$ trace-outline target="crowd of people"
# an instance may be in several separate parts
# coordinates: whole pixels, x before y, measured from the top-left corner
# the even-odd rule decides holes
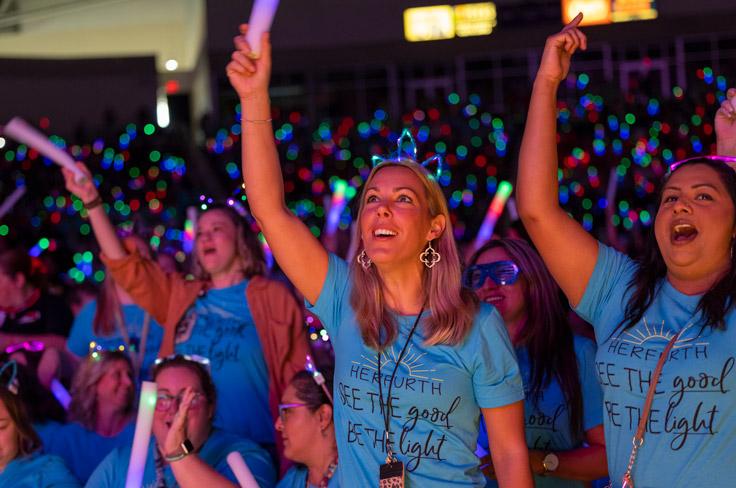
[[[727,460],[736,430],[729,415],[734,406],[730,329],[735,298],[736,172],[736,88],[709,102],[715,120],[699,112],[691,127],[675,120],[650,120],[630,112],[620,121],[586,93],[574,107],[556,97],[569,75],[572,55],[588,45],[577,18],[547,41],[534,84],[519,153],[514,210],[490,240],[468,246],[470,228],[478,228],[482,196],[513,175],[502,162],[514,155],[504,121],[465,107],[455,113],[467,126],[443,124],[439,111],[414,111],[405,121],[419,142],[392,133],[377,113],[378,123],[320,126],[305,155],[293,141],[297,118],[275,127],[269,93],[271,59],[268,33],[262,37],[260,58],[253,57],[242,25],[226,72],[240,100],[236,133],[222,133],[210,147],[213,159],[240,146],[243,166],[226,170],[244,186],[222,204],[205,198],[190,222],[192,255],[182,259],[184,237],[172,263],[158,252],[167,227],[185,212],[165,183],[147,191],[151,169],[127,172],[133,197],[112,182],[115,205],[107,205],[100,174],[77,162],[84,179],[62,170],[68,195],[52,197],[59,243],[75,225],[83,226],[100,251],[78,259],[86,277],[94,260],[104,267],[98,292],[73,312],[52,281],[54,258],[19,246],[0,250],[0,487],[123,487],[131,458],[141,381],[155,381],[157,394],[142,484],[148,487],[235,486],[239,481],[226,458],[238,452],[259,487],[422,486],[581,487],[610,480],[613,486],[728,486],[735,470]],[[141,238],[130,225],[118,230],[115,215],[135,214],[143,203],[162,217],[156,231]],[[320,320],[335,354],[314,364],[307,325]],[[319,207],[313,201],[336,188],[342,179],[341,199],[356,199],[321,226],[338,199]],[[590,151],[575,138],[585,120],[596,127]],[[29,202],[12,219],[17,228],[45,228],[45,220],[20,222]],[[418,158],[417,145],[452,136],[453,153],[440,141]],[[170,182],[184,174],[176,156],[167,156]],[[117,157],[102,146],[92,152],[115,166]],[[152,160],[163,157],[157,148],[139,150]],[[394,153],[375,141],[398,139]],[[636,249],[641,256],[636,262],[620,251]],[[74,235],[67,249],[89,242]],[[608,188],[602,187],[603,169],[611,170]],[[345,242],[333,239],[336,226]]]

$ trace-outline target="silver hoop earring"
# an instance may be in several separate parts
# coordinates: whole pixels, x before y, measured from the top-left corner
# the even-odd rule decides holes
[[[427,248],[420,255],[419,259],[427,268],[431,268],[441,260],[441,254],[434,249],[431,244],[431,241],[428,241]]]
[[[363,268],[366,271],[371,267],[372,263],[371,259],[366,254],[365,250],[362,250],[360,254],[358,255],[356,259],[357,261]]]

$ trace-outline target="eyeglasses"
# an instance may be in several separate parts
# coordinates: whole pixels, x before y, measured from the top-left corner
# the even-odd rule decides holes
[[[727,166],[736,171],[736,157],[729,156],[709,155],[703,156],[697,156],[677,161],[669,165],[667,173],[668,175],[674,171],[683,164],[703,160],[725,164]]]
[[[504,260],[483,264],[473,265],[466,269],[463,281],[465,286],[475,290],[481,288],[489,277],[497,286],[511,285],[516,282],[520,273],[520,270],[517,264],[509,260]]]
[[[170,395],[163,393],[158,393],[155,409],[160,412],[167,412],[171,409],[172,405],[177,409],[178,409],[183,399],[184,391],[178,395]],[[203,393],[196,392],[190,404],[190,410],[196,409],[203,405],[206,399]]]
[[[45,346],[44,342],[32,340],[30,341],[25,341],[20,343],[12,344],[6,347],[5,352],[7,354],[12,354],[22,349],[26,351],[33,352],[38,352],[44,350]]]
[[[286,415],[288,411],[294,408],[307,407],[308,405],[301,403],[289,403],[287,404],[279,404],[278,406],[279,414],[279,418],[283,424],[286,420]]]

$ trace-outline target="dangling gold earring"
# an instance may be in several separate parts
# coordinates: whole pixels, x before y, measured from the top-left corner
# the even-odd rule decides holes
[[[426,249],[420,255],[419,259],[427,268],[431,268],[441,260],[441,254],[434,249],[431,244],[431,241],[428,241]]]

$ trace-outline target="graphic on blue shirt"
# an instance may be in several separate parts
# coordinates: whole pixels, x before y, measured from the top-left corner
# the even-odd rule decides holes
[[[484,304],[480,308],[468,337],[458,346],[436,345],[426,347],[423,327],[418,327],[397,370],[391,393],[392,408],[388,435],[399,459],[404,462],[409,486],[436,487],[452,485],[483,486],[484,482],[475,454],[480,408],[495,408],[523,399],[523,390],[517,364],[503,323],[495,309]],[[312,308],[330,333],[336,355],[335,382],[335,427],[340,459],[340,484],[344,486],[377,486],[380,466],[386,459],[386,434],[382,413],[388,400],[389,382],[400,352],[416,317],[398,316],[398,340],[381,354],[381,378],[377,370],[377,353],[363,343],[349,300],[351,280],[347,263],[330,254],[328,274],[317,302]],[[379,380],[383,390],[383,402],[379,394]]]
[[[252,441],[214,429],[205,443],[197,453],[200,459],[230,481],[237,484],[237,481],[227,462],[227,455],[235,450],[240,454],[261,488],[274,487],[276,479],[276,473],[270,456],[267,452]],[[131,453],[132,444],[127,446],[114,449],[99,465],[92,474],[85,486],[89,488],[116,488],[124,486]],[[151,438],[142,480],[142,488],[156,488],[156,474],[154,450],[156,447],[155,438]],[[168,488],[178,488],[177,483],[170,465],[166,465],[163,470],[164,479]]]
[[[67,346],[71,352],[80,357],[86,357],[89,352],[89,346],[91,341],[98,343],[104,350],[113,350],[126,345],[123,337],[117,327],[109,336],[101,336],[94,333],[93,325],[97,304],[96,300],[92,300],[83,307],[75,319],[69,336],[67,340]],[[141,379],[150,378],[151,368],[157,356],[163,337],[163,328],[152,319],[150,319],[144,354]],[[145,311],[137,305],[131,304],[121,305],[123,320],[127,328],[131,343],[137,347],[140,345],[145,317]]]
[[[218,394],[214,425],[223,429],[261,443],[274,443],[274,430],[268,402],[269,388],[267,367],[256,328],[247,303],[245,293],[248,282],[244,281],[226,288],[209,290],[194,302],[177,328],[175,352],[202,356],[210,359],[212,375]]]
[[[73,422],[66,424],[51,422],[43,425],[36,426],[36,430],[42,440],[44,453],[59,456],[77,479],[84,484],[96,467],[108,453],[117,447],[132,444],[135,428],[135,423],[131,421],[117,436],[105,437],[87,429],[78,423]]]
[[[604,393],[604,423],[611,480],[620,480],[628,462],[632,438],[637,428],[654,369],[663,350],[671,338],[682,331],[663,368],[646,428],[645,440],[633,471],[635,485],[678,487],[707,486],[711,488],[732,486],[736,471],[732,458],[736,443],[736,375],[734,371],[736,335],[736,317],[732,311],[725,317],[726,329],[722,331],[701,328],[702,319],[696,309],[701,296],[689,296],[679,292],[665,279],[660,283],[652,304],[638,323],[626,330],[619,328],[630,293],[626,289],[636,266],[631,259],[599,243],[599,251],[595,269],[577,310],[580,315],[594,325],[597,340],[596,371]]]
[[[531,449],[546,451],[565,451],[582,446],[582,438],[577,438],[572,432],[569,409],[559,382],[554,377],[550,383],[541,393],[536,404],[527,389],[531,379],[531,366],[528,351],[524,346],[516,349],[517,358],[525,387],[525,430],[527,446]],[[596,350],[594,342],[579,336],[574,336],[574,345],[578,366],[578,374],[581,390],[583,408],[582,427],[586,431],[602,424],[603,403],[602,392],[595,373],[595,358]],[[550,476],[535,476],[535,486],[542,488],[570,488],[587,486],[581,482]],[[489,448],[485,425],[481,417],[481,428],[478,443],[486,452]],[[487,487],[499,486],[495,480],[489,480]]]
[[[68,469],[60,457],[35,453],[25,457],[18,458],[10,462],[0,474],[0,488],[80,488],[81,485]]]

